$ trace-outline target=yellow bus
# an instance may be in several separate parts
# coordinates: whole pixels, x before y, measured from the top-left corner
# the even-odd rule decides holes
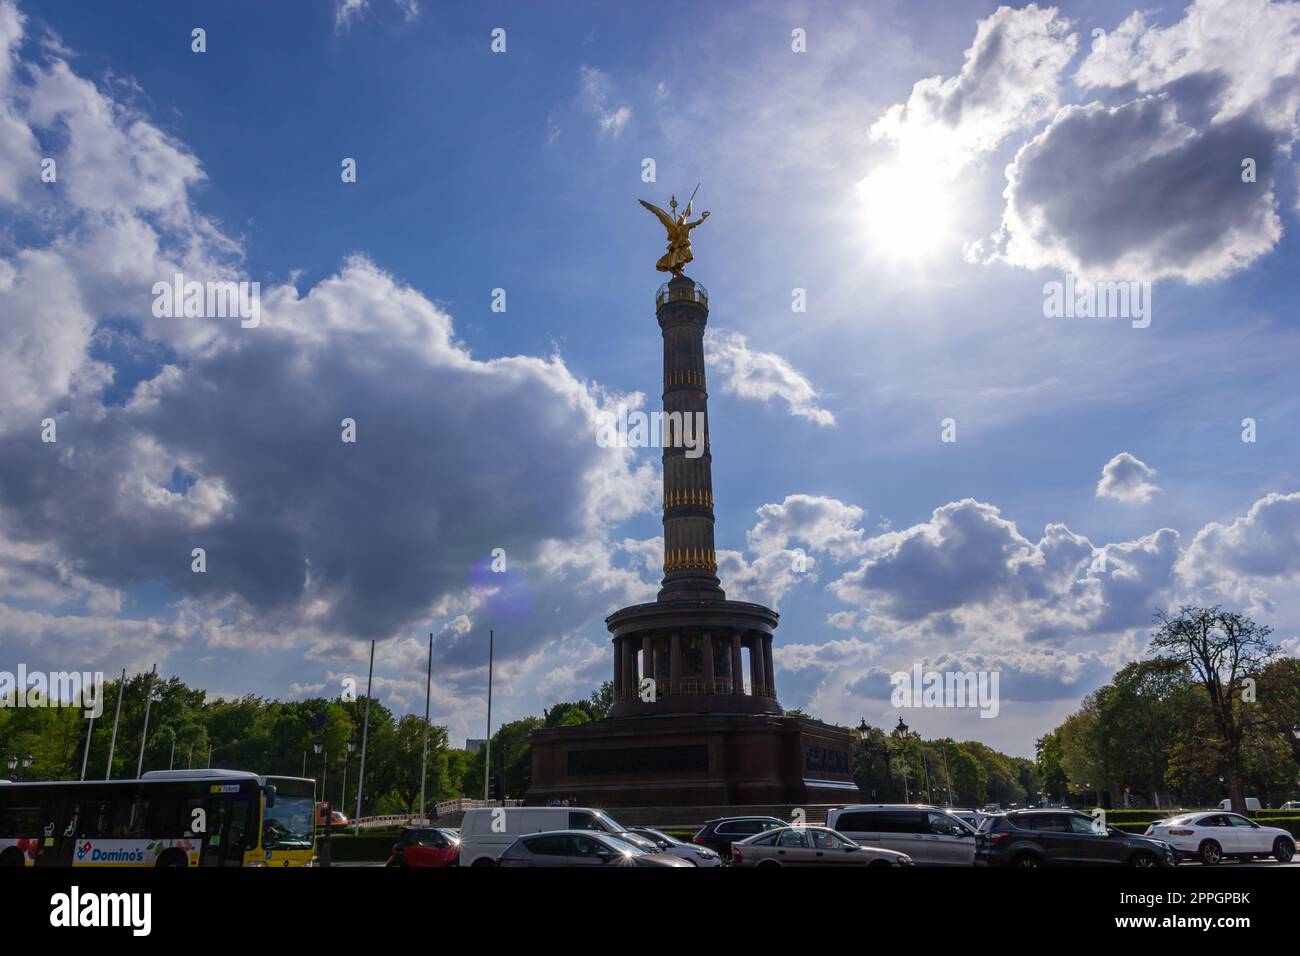
[[[138,780],[50,782],[0,782],[0,866],[265,867],[312,866],[314,859],[315,782],[311,778],[264,776],[242,771],[210,769],[147,772]]]

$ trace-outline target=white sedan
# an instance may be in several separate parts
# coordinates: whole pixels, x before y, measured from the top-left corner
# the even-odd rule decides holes
[[[1279,828],[1263,826],[1239,814],[1221,811],[1200,811],[1157,821],[1147,828],[1145,835],[1169,843],[1181,857],[1198,859],[1206,865],[1216,865],[1226,858],[1248,859],[1257,856],[1273,856],[1280,862],[1289,863],[1296,852],[1296,841],[1288,831]]]

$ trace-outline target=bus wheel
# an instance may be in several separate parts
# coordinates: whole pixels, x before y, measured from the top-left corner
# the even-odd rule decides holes
[[[22,852],[12,847],[7,849],[4,853],[0,854],[0,867],[24,867],[24,858]]]
[[[166,851],[158,858],[156,865],[158,867],[188,867],[188,860],[184,852],[173,848]]]

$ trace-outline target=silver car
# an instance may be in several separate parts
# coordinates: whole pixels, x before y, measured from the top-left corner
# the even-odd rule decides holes
[[[833,809],[828,812],[827,824],[860,844],[893,850],[908,855],[917,865],[974,866],[975,831],[961,819],[942,808],[920,805],[859,805]]]
[[[664,853],[682,858],[698,867],[715,867],[723,865],[720,855],[711,848],[684,842],[656,829],[645,827],[634,827],[629,830],[634,835],[653,842],[657,848],[657,852]]]
[[[905,854],[873,847],[862,846],[833,830],[822,827],[805,826],[801,827],[786,827],[767,831],[732,844],[732,865],[765,867],[782,866],[912,866],[912,861]]]
[[[591,830],[567,830],[534,833],[519,837],[498,858],[497,865],[508,867],[561,867],[618,866],[688,867],[694,865],[682,858],[663,853],[650,853],[619,837]]]

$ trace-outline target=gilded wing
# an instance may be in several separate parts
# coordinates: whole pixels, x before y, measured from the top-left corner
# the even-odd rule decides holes
[[[678,231],[678,227],[676,223],[670,215],[662,209],[644,200],[638,200],[640,204],[653,213],[659,219],[666,229],[670,240],[677,238]]]

